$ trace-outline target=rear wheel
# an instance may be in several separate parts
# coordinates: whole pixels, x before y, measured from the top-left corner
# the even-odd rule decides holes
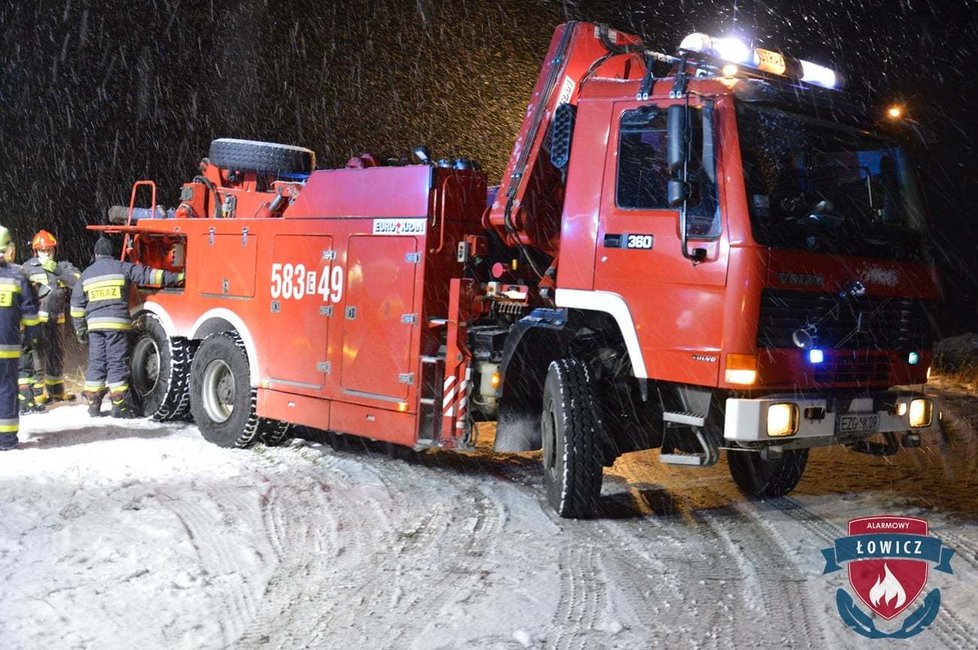
[[[599,407],[588,367],[581,361],[569,358],[556,360],[550,364],[544,388],[541,428],[542,434],[544,481],[548,501],[559,516],[569,518],[582,518],[592,516],[599,500],[602,478],[602,468],[599,438],[602,424]]]
[[[243,342],[235,332],[226,331],[214,334],[203,340],[194,358],[191,370],[190,394],[191,410],[195,422],[206,440],[223,447],[248,447],[259,441],[260,429],[260,420],[255,411],[256,393],[250,386],[250,368]]]
[[[292,424],[276,420],[262,418],[260,426],[260,438],[263,443],[268,446],[278,446],[282,444],[292,437]]]
[[[808,448],[799,450],[787,450],[778,458],[763,458],[759,452],[749,451],[728,451],[727,456],[728,464],[731,475],[739,489],[746,495],[753,498],[770,498],[782,496],[792,491],[800,481],[806,467],[809,453]]]
[[[179,337],[169,338],[157,317],[151,314],[144,314],[138,318],[134,325],[134,341],[131,359],[131,385],[134,401],[139,407],[143,415],[162,421],[185,418],[189,412],[189,383],[192,348],[189,340]]]

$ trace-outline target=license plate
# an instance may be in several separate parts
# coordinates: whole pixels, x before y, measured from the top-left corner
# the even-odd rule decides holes
[[[837,422],[837,434],[844,435],[848,435],[874,433],[878,430],[879,419],[879,415],[875,413],[853,413],[851,414],[839,414]]]

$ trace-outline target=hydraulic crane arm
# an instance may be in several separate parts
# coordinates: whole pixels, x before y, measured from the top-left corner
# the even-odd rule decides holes
[[[509,246],[531,246],[553,257],[558,249],[564,185],[562,175],[541,152],[549,148],[548,129],[557,107],[565,102],[576,106],[582,84],[591,76],[625,79],[640,79],[645,72],[644,49],[641,39],[591,23],[569,22],[558,27],[553,36],[505,173],[489,214],[489,226],[494,228]]]

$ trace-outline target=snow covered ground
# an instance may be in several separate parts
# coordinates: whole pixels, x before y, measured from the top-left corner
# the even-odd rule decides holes
[[[1,648],[430,648],[865,647],[866,641],[844,626],[836,610],[835,591],[846,584],[845,571],[825,576],[820,549],[830,547],[851,518],[882,513],[928,518],[933,533],[956,551],[953,576],[931,571],[927,589],[940,587],[944,601],[935,624],[911,641],[918,647],[978,648],[978,477],[978,407],[968,388],[940,386],[952,438],[946,450],[935,440],[887,460],[830,448],[815,451],[803,482],[790,497],[759,503],[745,501],[733,487],[724,464],[704,470],[663,467],[652,453],[629,454],[605,475],[603,517],[590,521],[562,521],[550,513],[542,496],[537,455],[387,454],[384,447],[343,438],[322,442],[296,441],[289,447],[230,451],[206,444],[193,426],[88,418],[84,406],[68,406],[22,419],[22,448],[0,455],[0,644]]]

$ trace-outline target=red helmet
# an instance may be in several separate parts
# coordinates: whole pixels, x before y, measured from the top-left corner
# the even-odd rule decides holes
[[[46,230],[41,230],[32,238],[32,250],[49,250],[54,249],[57,245],[57,241],[55,237]]]

